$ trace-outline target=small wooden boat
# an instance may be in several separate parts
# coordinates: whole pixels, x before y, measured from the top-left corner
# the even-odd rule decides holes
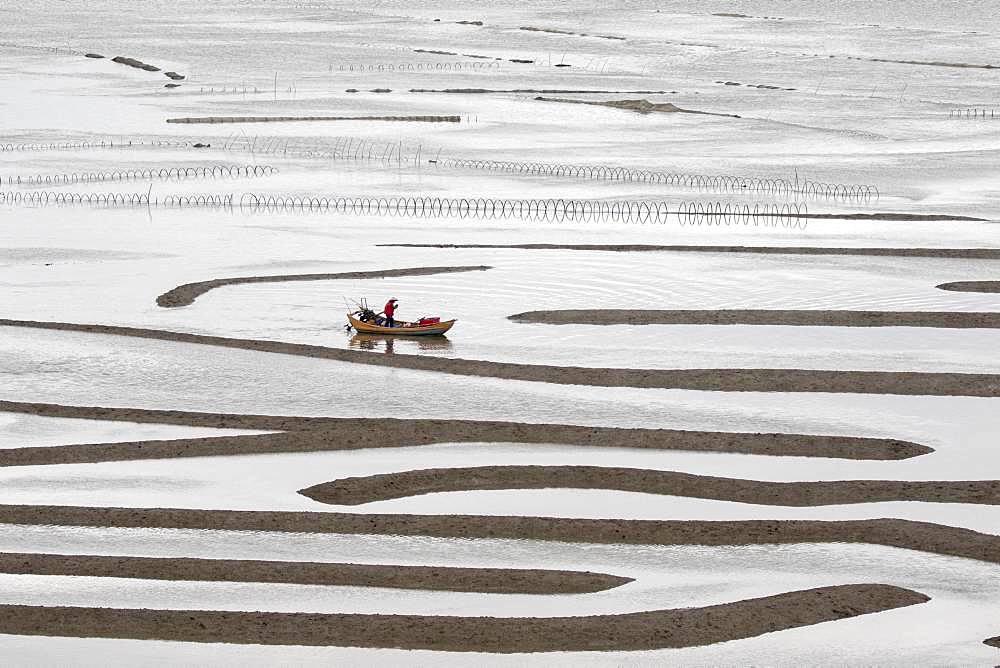
[[[347,316],[350,326],[360,333],[370,334],[415,336],[442,335],[451,329],[456,321],[455,319],[425,325],[409,322],[397,321],[395,327],[389,327],[378,325],[372,322],[364,322],[356,318],[351,312]]]

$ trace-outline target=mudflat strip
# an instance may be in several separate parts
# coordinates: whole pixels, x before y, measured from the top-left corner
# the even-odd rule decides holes
[[[631,578],[591,572],[533,569],[478,568],[309,562],[182,558],[160,558],[125,556],[43,554],[39,553],[0,553],[0,572],[14,574],[82,576],[187,581],[249,582],[372,587],[484,593],[549,594],[593,593],[610,589],[631,582]]]
[[[0,634],[147,639],[176,641],[414,649],[503,653],[522,652],[642,650],[711,644],[923,603],[931,599],[919,592],[883,584],[850,584],[789,592],[706,607],[605,615],[561,617],[465,617],[409,615],[335,614],[129,609],[0,605]]]
[[[0,410],[52,417],[64,417],[219,428],[277,431],[269,434],[0,449],[0,466],[18,466],[286,452],[301,452],[413,446],[447,442],[504,442],[720,452],[777,456],[802,456],[868,460],[901,460],[933,452],[931,447],[893,439],[771,433],[750,433],[621,428],[487,421],[372,418],[319,418],[192,413],[122,408],[77,407],[0,401]]]
[[[352,477],[319,484],[299,491],[303,495],[319,502],[338,505],[353,505],[440,492],[462,491],[564,488],[613,490],[767,505],[800,507],[898,501],[1000,505],[1000,480],[952,481],[847,480],[837,481],[777,482],[705,476],[679,472],[617,467],[581,466],[521,466],[515,465],[413,470],[361,477]]]
[[[161,307],[170,308],[190,305],[200,296],[215,288],[230,285],[257,283],[349,279],[365,279],[410,276],[418,276],[488,270],[492,268],[488,266],[453,266],[451,267],[425,267],[353,272],[235,277],[214,279],[181,285],[157,297],[156,303]]]
[[[951,291],[966,292],[1000,293],[1000,281],[959,281],[957,282],[951,282],[940,284],[936,286],[939,289]]]
[[[720,546],[841,542],[873,544],[1000,563],[1000,536],[938,524],[895,519],[829,521],[815,520],[744,520],[738,521],[589,519],[518,516],[384,514],[284,511],[252,511],[152,508],[125,508],[78,506],[0,505],[0,523],[10,524],[145,528],[160,528],[380,535],[539,540],[580,543]]]
[[[0,319],[0,326],[18,327],[122,336],[233,348],[381,366],[471,376],[535,382],[612,387],[654,388],[736,392],[802,392],[991,397],[1000,396],[1000,374],[980,374],[936,372],[854,371],[796,369],[644,369],[573,367],[523,364],[404,354],[380,355],[367,352],[267,340],[243,339],[121,326]]]
[[[397,243],[393,244],[376,244],[380,247],[475,249],[567,250],[621,252],[673,252],[769,254],[875,256],[978,259],[1000,259],[1000,249],[982,248],[909,248],[766,246],[700,245],[603,244],[549,244],[543,243],[523,244],[419,244]]]
[[[908,312],[827,310],[746,310],[742,309],[692,310],[569,309],[532,311],[507,316],[509,320],[523,323],[609,325],[643,325],[658,324],[681,325],[750,325],[848,327],[921,327],[944,328],[1000,328],[1000,313],[988,312],[947,312],[913,311]]]

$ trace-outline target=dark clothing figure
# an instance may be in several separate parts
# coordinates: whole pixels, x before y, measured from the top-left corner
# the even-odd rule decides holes
[[[385,304],[384,311],[386,322],[386,327],[395,327],[394,313],[397,307],[398,300],[392,298]]]

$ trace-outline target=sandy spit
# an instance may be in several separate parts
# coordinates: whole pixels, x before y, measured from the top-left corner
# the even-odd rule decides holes
[[[689,325],[762,325],[785,326],[864,327],[996,328],[1000,328],[1000,313],[982,312],[896,312],[874,311],[803,310],[663,310],[588,309],[584,310],[563,310],[531,311],[508,316],[510,320],[523,323],[610,325],[684,324]]]
[[[534,618],[463,617],[445,616],[238,612],[67,607],[0,606],[0,634],[149,639],[178,641],[294,645],[371,647],[504,653],[521,652],[638,650],[704,645],[918,604],[931,599],[912,590],[881,584],[850,584],[805,590],[699,608],[649,611],[616,615]]]
[[[40,553],[0,553],[0,573],[16,574],[85,576],[187,581],[255,582],[373,587],[485,593],[550,594],[589,593],[607,590],[631,582],[631,578],[589,572],[533,569],[474,568],[309,562],[118,556],[46,554]]]
[[[662,245],[609,244],[537,244],[378,244],[378,246],[395,247],[471,249],[510,249],[630,252],[660,252],[664,251],[714,253],[791,254],[800,255],[843,255],[980,259],[1000,259],[1000,249],[980,248],[902,248],[759,246]]]
[[[284,452],[298,452],[410,446],[446,442],[496,442],[561,444],[586,446],[724,452],[777,456],[805,456],[868,460],[901,460],[933,452],[933,448],[901,440],[817,435],[694,431],[659,429],[635,429],[490,421],[371,418],[315,418],[189,413],[121,408],[77,407],[0,401],[0,411],[27,413],[35,415],[207,427],[278,431],[270,434],[0,449],[0,466],[37,465]]]
[[[299,491],[303,495],[319,502],[337,505],[357,505],[383,500],[450,491],[564,488],[615,490],[767,505],[801,507],[896,501],[914,501],[1000,505],[1000,480],[954,481],[845,480],[841,481],[773,482],[696,475],[678,472],[616,467],[580,466],[487,466],[480,467],[425,469],[343,479],[319,484]]]
[[[384,270],[310,274],[236,277],[214,279],[181,285],[157,297],[156,303],[161,307],[170,308],[190,305],[200,296],[211,290],[222,286],[252,283],[327,280],[346,279],[363,279],[429,275],[489,270],[491,266],[472,266],[425,267]]]
[[[936,286],[939,289],[951,291],[966,292],[1000,293],[1000,281],[959,281],[940,284]]]
[[[551,383],[609,387],[665,388],[710,391],[860,393],[873,394],[1000,397],[1000,374],[980,374],[925,372],[855,371],[795,369],[639,369],[572,367],[522,364],[404,354],[388,355],[303,344],[253,339],[242,339],[121,326],[0,319],[0,326],[19,327],[134,337],[231,348],[460,375]]]
[[[935,61],[899,60],[892,59],[873,58],[866,58],[870,62],[887,63],[917,65],[956,68],[961,68],[984,69],[989,70],[1000,69],[1000,65],[986,64],[957,63],[953,62]],[[862,59],[856,57],[852,59]]]
[[[667,113],[681,113],[719,116],[733,118],[741,118],[737,115],[685,109],[670,103],[653,103],[644,99],[601,101],[581,100],[562,98],[535,97],[537,101],[601,106],[638,112],[645,115],[652,112]]]
[[[590,519],[515,516],[439,515],[277,511],[258,511],[70,506],[0,505],[0,523],[11,524],[146,528],[158,528],[418,536],[450,538],[492,538],[611,544],[702,545],[712,546],[843,542],[874,544],[1000,563],[1000,536],[938,524],[896,519],[830,521],[814,520],[752,520],[730,521]]]

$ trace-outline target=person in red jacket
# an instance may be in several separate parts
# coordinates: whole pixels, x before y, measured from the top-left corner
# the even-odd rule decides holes
[[[391,298],[386,304],[383,312],[386,319],[386,326],[391,327],[395,327],[394,314],[398,304],[398,300],[395,298]]]

